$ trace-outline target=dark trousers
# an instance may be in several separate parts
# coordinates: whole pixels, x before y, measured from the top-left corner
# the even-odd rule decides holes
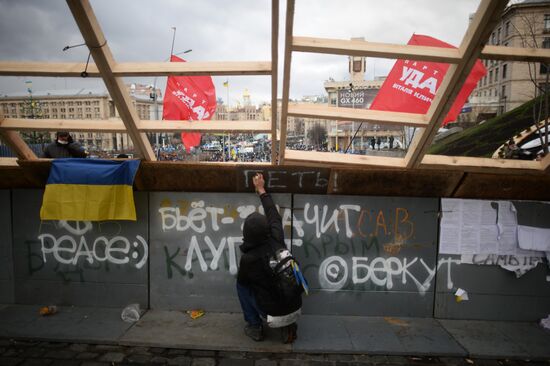
[[[243,312],[244,318],[248,325],[256,327],[262,325],[262,318],[266,319],[266,314],[261,311],[258,307],[255,296],[250,288],[241,284],[237,283],[237,292],[240,304]]]

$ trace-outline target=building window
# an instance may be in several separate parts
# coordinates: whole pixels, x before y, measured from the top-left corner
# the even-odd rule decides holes
[[[74,108],[69,108],[69,112],[74,112]]]
[[[353,61],[353,72],[361,72],[361,64],[362,64],[361,60],[356,60],[358,61]]]
[[[504,64],[502,68],[502,77],[504,80],[507,76],[507,64]]]
[[[492,83],[493,81],[493,71],[491,70],[489,74],[489,83]]]
[[[506,98],[506,86],[504,85],[502,85],[501,94],[501,98]]]
[[[550,14],[545,14],[544,19],[544,31],[546,32],[550,31]]]
[[[510,25],[510,21],[507,21],[505,24],[505,28],[504,33],[505,37],[509,36]]]
[[[501,34],[501,28],[498,28],[497,33],[497,37],[496,41],[497,43],[496,42],[497,45],[500,44]]]
[[[499,73],[499,69],[498,66],[495,70],[495,82],[499,81],[498,80]]]
[[[496,44],[496,35],[494,31],[491,35],[491,44],[494,44],[492,45]]]

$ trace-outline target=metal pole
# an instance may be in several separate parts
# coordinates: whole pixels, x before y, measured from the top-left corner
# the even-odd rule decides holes
[[[170,59],[173,53],[174,46],[176,33],[176,27],[172,27],[173,33],[172,46],[171,44]]]

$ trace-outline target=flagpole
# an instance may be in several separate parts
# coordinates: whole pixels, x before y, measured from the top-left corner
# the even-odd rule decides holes
[[[173,37],[172,41],[170,54],[169,57],[171,58],[173,54],[175,40],[176,32],[176,27],[172,27],[173,33]]]

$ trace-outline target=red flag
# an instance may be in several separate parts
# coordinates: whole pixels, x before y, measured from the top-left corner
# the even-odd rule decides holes
[[[208,120],[212,118],[216,109],[216,98],[215,89],[211,76],[169,76],[167,83],[163,105],[163,119],[168,120]],[[201,137],[201,133],[184,133],[181,134],[182,141],[188,153],[191,148],[200,144]],[[172,55],[171,62],[184,62],[186,61],[176,56]]]
[[[370,109],[377,110],[424,114],[428,111],[436,92],[440,85],[450,64],[398,59],[371,105]],[[456,119],[462,107],[480,79],[486,75],[486,70],[481,61],[477,60],[447,115],[443,122],[443,126]],[[409,41],[407,45],[417,45],[450,48],[457,48],[449,44],[428,36],[414,34]]]

